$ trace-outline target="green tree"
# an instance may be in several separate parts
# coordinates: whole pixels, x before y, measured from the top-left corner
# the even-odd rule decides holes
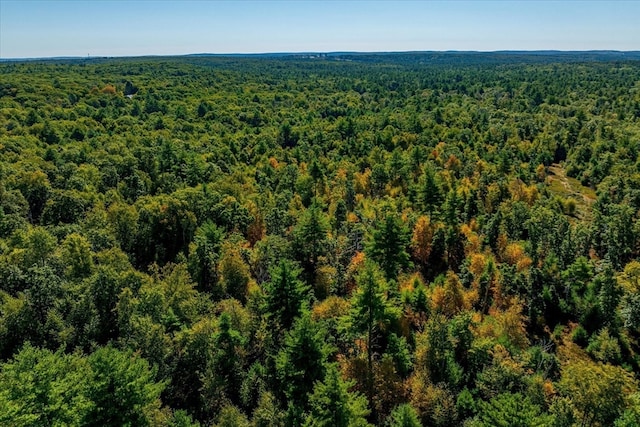
[[[620,318],[618,312],[618,307],[622,298],[623,292],[614,275],[613,270],[610,265],[605,264],[603,271],[594,277],[594,288],[598,290],[598,304],[601,315],[602,322],[613,330],[617,330],[620,325]]]
[[[294,241],[294,252],[309,279],[313,279],[318,265],[318,258],[326,253],[326,247],[328,226],[326,219],[318,205],[314,203],[303,213],[293,231]]]
[[[420,333],[416,338],[416,369],[425,370],[430,380],[435,384],[442,383],[446,383],[452,386],[457,386],[461,379],[461,368],[455,358],[455,354],[454,341],[451,336],[450,331],[450,323],[447,318],[441,315],[437,315],[430,318],[425,327],[424,332]]]
[[[14,358],[1,366],[0,375],[0,424],[8,426],[52,426],[81,425],[84,417],[94,405],[86,394],[88,385],[87,374],[89,367],[86,360],[76,355],[66,355],[61,352],[52,352],[35,348],[27,344]]]
[[[246,416],[236,407],[231,405],[230,405],[223,407],[218,418],[218,422],[214,425],[217,427],[250,427],[250,423]]]
[[[21,339],[32,339],[34,343],[42,343],[47,335],[53,333],[49,329],[53,325],[46,325],[55,309],[57,303],[63,294],[62,281],[56,271],[47,265],[43,267],[34,267],[28,270],[26,277],[26,281],[28,288],[25,292],[27,306],[30,311],[30,318],[35,321],[28,330],[28,335]]]
[[[238,300],[244,304],[246,301],[248,291],[249,283],[251,279],[249,268],[242,258],[240,251],[236,248],[229,245],[220,261],[219,268],[221,283],[227,295]]]
[[[334,215],[332,219],[332,224],[334,232],[338,233],[342,232],[343,229],[346,222],[347,216],[347,205],[343,199],[339,199],[336,203],[335,208]]]
[[[22,250],[20,256],[23,260],[19,264],[25,269],[35,266],[43,267],[51,261],[52,255],[57,244],[57,239],[43,227],[33,227],[25,233],[18,236],[21,240],[20,245]]]
[[[607,251],[606,258],[616,269],[620,269],[630,260],[636,249],[637,241],[636,230],[634,226],[634,209],[630,206],[619,204],[612,204],[606,207],[607,214],[601,223],[596,217],[596,226],[601,227],[602,240]]]
[[[184,410],[176,410],[173,414],[172,418],[169,424],[170,427],[201,427],[200,423],[193,420],[191,416]]]
[[[416,410],[409,404],[401,404],[395,408],[392,412],[389,417],[386,425],[389,427],[423,427],[420,421]]]
[[[214,408],[226,399],[234,403],[239,403],[240,387],[242,383],[242,356],[244,340],[237,330],[232,329],[230,314],[222,313],[219,320],[219,331],[214,335],[211,352],[203,379],[203,388],[202,393],[206,403],[205,406]]]
[[[68,265],[67,270],[67,274],[72,278],[80,279],[88,276],[91,274],[93,267],[93,262],[91,248],[90,244],[86,238],[76,233],[72,233],[66,237],[62,244],[65,263]]]
[[[387,354],[390,355],[394,363],[395,370],[400,376],[405,377],[409,374],[413,364],[411,350],[404,335],[399,337],[394,333],[390,333],[388,337]]]
[[[528,397],[517,394],[503,393],[487,402],[481,402],[479,415],[480,421],[479,426],[486,427],[542,427],[552,425],[553,420],[552,416],[543,413],[540,407],[532,403]]]
[[[627,408],[621,416],[615,421],[614,427],[632,427],[640,425],[640,393],[635,393],[629,397],[629,404]]]
[[[324,380],[315,384],[313,392],[309,399],[310,411],[305,423],[306,427],[365,427],[369,425],[365,418],[369,413],[367,406],[367,401],[365,397],[349,391],[353,383],[342,379],[336,365],[329,365]]]
[[[371,172],[371,188],[373,196],[378,197],[382,195],[386,185],[388,183],[389,179],[386,166],[381,163],[377,163],[373,165]]]
[[[196,227],[196,219],[194,214],[189,210],[189,206],[183,201],[178,199],[172,195],[160,195],[154,197],[146,196],[137,200],[135,205],[139,214],[137,232],[134,242],[135,261],[138,266],[146,266],[154,261],[163,264],[173,260],[178,253],[186,251],[188,244],[193,237]]]
[[[410,257],[406,249],[407,249],[410,239],[409,232],[400,219],[395,215],[391,214],[387,214],[382,224],[375,228],[366,246],[366,254],[380,265],[388,281],[389,280],[396,280],[397,276],[401,269],[409,266]]]
[[[277,356],[276,361],[277,374],[281,389],[289,402],[306,409],[309,394],[313,389],[314,383],[323,379],[325,372],[325,361],[329,350],[325,342],[325,335],[318,325],[312,321],[310,313],[306,310],[295,322],[290,332],[287,333],[284,342],[284,346]]]
[[[17,187],[29,204],[29,220],[33,223],[37,223],[44,209],[51,192],[51,185],[46,174],[40,170],[32,172],[20,171],[17,177]]]
[[[210,221],[206,221],[195,232],[194,240],[189,247],[189,271],[194,280],[198,283],[200,289],[210,291],[217,280],[217,264],[219,260],[223,237],[225,232]]]
[[[264,311],[267,318],[275,327],[282,330],[290,328],[295,318],[300,315],[302,304],[309,296],[309,287],[304,284],[299,278],[300,271],[291,260],[282,259],[277,267],[271,270],[271,279],[263,285],[265,296]]]
[[[96,312],[96,318],[92,320],[97,323],[95,326],[97,341],[103,344],[114,338],[119,334],[116,308],[120,293],[124,288],[123,281],[117,271],[109,266],[101,266],[97,268],[96,273],[89,278],[89,297]]]
[[[153,425],[153,421],[160,408],[160,395],[166,384],[155,382],[156,369],[151,368],[146,360],[134,354],[109,347],[104,347],[99,349],[87,359],[91,370],[88,375],[89,386],[87,395],[93,404],[82,422],[90,425],[113,426],[146,426]]]
[[[558,389],[562,395],[567,397],[581,426],[603,426],[612,425],[625,409],[628,396],[637,391],[637,384],[630,373],[619,367],[600,363],[596,363],[586,360],[576,360],[568,363],[562,370],[562,375],[558,385]]]
[[[443,196],[441,188],[436,178],[435,172],[432,166],[428,165],[424,169],[424,174],[421,180],[421,184],[419,188],[419,201],[424,211],[430,214],[438,210],[442,202]]]
[[[263,392],[260,396],[257,408],[253,412],[252,425],[256,427],[281,427],[285,424],[284,415],[278,406],[277,401],[271,393],[267,392]]]
[[[372,399],[374,393],[373,386],[373,362],[374,354],[381,354],[384,349],[382,341],[384,334],[391,322],[398,315],[387,299],[386,292],[386,283],[375,263],[367,261],[362,272],[358,276],[356,280],[358,287],[352,299],[352,307],[349,320],[353,332],[363,335],[366,344],[367,358],[367,381],[366,388],[369,399]]]

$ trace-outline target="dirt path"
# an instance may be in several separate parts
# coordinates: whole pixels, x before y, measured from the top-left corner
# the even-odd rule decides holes
[[[591,188],[583,186],[577,179],[566,176],[566,172],[562,166],[558,164],[553,164],[548,167],[549,174],[547,178],[550,190],[566,198],[573,198],[576,202],[576,210],[582,219],[591,215],[591,205],[595,202],[596,198],[595,192]]]

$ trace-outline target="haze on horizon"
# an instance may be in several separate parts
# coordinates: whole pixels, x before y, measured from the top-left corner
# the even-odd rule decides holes
[[[110,56],[177,55],[197,53],[331,52],[340,51],[421,51],[572,50],[640,50],[640,2],[635,1],[301,1],[39,1],[0,0],[0,58],[26,58],[72,56]]]

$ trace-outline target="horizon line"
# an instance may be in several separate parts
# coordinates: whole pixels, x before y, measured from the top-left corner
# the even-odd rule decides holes
[[[0,57],[0,61],[22,61],[45,60],[118,59],[145,58],[164,58],[208,56],[228,57],[239,56],[289,56],[312,55],[377,55],[433,53],[446,54],[511,54],[515,53],[526,54],[532,54],[547,53],[551,54],[610,53],[622,54],[631,53],[640,53],[640,50],[597,49],[577,50],[549,49],[503,49],[501,50],[420,50],[376,51],[351,51],[347,50],[329,51],[275,51],[253,52],[227,52],[223,53],[209,52],[197,52],[182,54],[145,54],[123,55],[93,55],[89,54],[86,56],[70,55],[22,57]]]

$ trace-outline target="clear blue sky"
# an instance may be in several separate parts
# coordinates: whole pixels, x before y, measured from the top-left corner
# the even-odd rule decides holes
[[[158,1],[0,0],[0,58],[68,56],[123,56],[197,53],[339,51],[475,50],[536,50],[543,49],[576,50],[608,49],[619,50],[640,50],[640,1],[544,1],[540,0],[518,1],[313,1],[309,0],[271,1]]]

